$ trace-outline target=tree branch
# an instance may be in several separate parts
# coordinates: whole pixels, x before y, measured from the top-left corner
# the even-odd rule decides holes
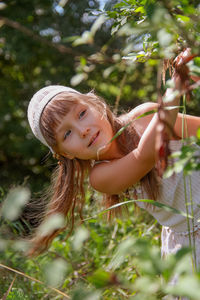
[[[84,55],[75,51],[74,48],[69,48],[62,44],[54,43],[43,37],[42,37],[35,33],[31,30],[22,25],[18,22],[9,19],[5,17],[0,17],[0,22],[12,28],[21,32],[26,35],[43,44],[55,49],[61,53],[62,54],[71,54],[74,56],[84,56]],[[98,53],[92,55],[86,58],[88,62],[100,64],[103,63],[113,63],[113,59],[110,57],[106,57],[104,53],[102,52],[96,52]]]
[[[18,22],[11,20],[5,17],[0,17],[0,22],[4,22],[2,23],[17,30],[28,36],[32,37],[34,40],[38,41],[43,44],[51,47],[54,48],[63,54],[75,54],[74,49],[67,47],[61,44],[54,43],[45,38],[38,35],[31,30],[22,25]]]

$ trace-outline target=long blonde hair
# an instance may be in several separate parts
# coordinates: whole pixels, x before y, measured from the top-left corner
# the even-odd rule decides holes
[[[74,224],[74,213],[77,209],[82,220],[82,211],[85,199],[84,190],[84,182],[92,163],[90,160],[70,159],[60,155],[59,158],[59,164],[53,173],[52,178],[51,192],[49,194],[50,200],[47,206],[43,222],[50,216],[57,214],[61,214],[70,219],[71,225],[69,232],[72,231]],[[105,115],[111,124],[114,134],[126,124],[118,117],[114,115],[103,99],[97,96],[92,92],[85,94],[81,94],[70,92],[64,92],[54,97],[54,98],[46,107],[42,113],[40,126],[43,136],[52,149],[56,149],[56,136],[55,131],[61,120],[69,110],[71,106],[77,103],[81,100],[97,109]],[[125,155],[138,146],[140,138],[132,124],[126,128],[121,135],[116,138],[117,144],[121,153]],[[66,225],[61,228],[53,230],[52,232],[45,235],[41,235],[39,230],[36,231],[32,239],[32,247],[29,252],[30,256],[41,253],[47,249],[54,237],[64,230],[70,225]],[[141,179],[142,187],[151,199],[156,199],[158,192],[157,178],[154,169]],[[107,207],[111,206],[119,201],[119,195],[104,195],[105,200],[104,202]]]

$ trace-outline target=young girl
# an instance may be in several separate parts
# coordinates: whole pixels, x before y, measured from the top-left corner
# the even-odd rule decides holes
[[[92,187],[105,195],[107,206],[114,204],[122,193],[126,191],[137,191],[137,199],[149,198],[171,206],[185,212],[184,189],[185,185],[182,172],[167,179],[159,178],[156,168],[159,162],[158,151],[162,143],[161,138],[166,133],[171,139],[169,145],[172,151],[180,150],[182,133],[182,114],[178,113],[177,107],[166,112],[163,108],[162,114],[150,114],[138,119],[136,118],[145,113],[158,108],[158,104],[152,103],[146,103],[139,106],[128,113],[118,117],[114,115],[104,101],[93,93],[83,94],[71,88],[56,85],[43,88],[36,93],[31,100],[28,109],[28,117],[31,128],[35,136],[44,144],[48,146],[59,163],[53,176],[53,193],[46,214],[45,219],[59,213],[71,217],[72,227],[74,222],[74,210],[78,209],[82,218],[81,212],[84,202],[84,195],[83,182],[86,175],[88,176]],[[146,209],[163,225],[162,236],[162,255],[177,251],[182,245],[188,245],[188,229],[186,217],[168,211],[138,202],[139,206]],[[192,187],[194,222],[189,224],[195,233],[196,247],[196,252],[200,254],[200,231],[197,221],[200,217],[198,205],[200,192],[200,172],[194,172],[192,176]],[[38,230],[33,239],[30,254],[39,254],[47,248],[52,240],[58,233],[67,227],[55,229],[50,233],[45,234]],[[188,136],[195,136],[200,124],[200,117],[185,115],[184,120]],[[177,66],[174,76],[175,89],[183,90],[181,72]],[[176,95],[171,101],[165,102],[165,106],[179,107],[180,95]],[[131,120],[135,120],[116,138],[112,140],[114,135]],[[174,141],[167,123],[174,129],[176,139]],[[166,96],[174,95],[174,90],[168,88]],[[186,188],[189,198],[190,190],[187,181]],[[185,67],[183,59],[179,65]],[[196,262],[200,264],[200,255],[199,255]],[[186,136],[186,129],[183,135]]]

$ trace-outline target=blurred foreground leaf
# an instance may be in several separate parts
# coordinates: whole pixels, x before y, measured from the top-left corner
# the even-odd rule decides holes
[[[56,287],[60,286],[63,282],[65,278],[66,273],[68,269],[68,265],[64,259],[58,258],[60,259],[55,259],[52,263],[48,264],[46,268],[45,269],[45,275],[48,285],[53,286],[51,287]]]
[[[2,214],[7,220],[13,221],[17,219],[20,215],[24,206],[27,204],[30,198],[30,194],[31,196],[29,189],[24,187],[17,187],[19,188],[14,188],[10,190],[4,202],[3,201]]]
[[[80,227],[76,230],[75,234],[74,239],[72,243],[73,247],[75,251],[80,251],[82,247],[84,242],[88,239],[89,235],[89,231],[84,227]]]
[[[63,227],[65,223],[65,219],[63,215],[58,213],[48,217],[45,221],[40,227],[40,234],[43,236],[45,236],[51,233],[55,230],[59,229]]]
[[[193,276],[191,276],[187,274],[187,275],[184,276],[179,278],[178,281],[176,285],[170,285],[166,288],[166,292],[169,293],[183,297],[188,297],[188,299],[195,300],[199,300],[200,290],[200,281],[197,277]]]
[[[101,296],[101,292],[96,290],[97,291],[88,291],[83,287],[81,286],[77,288],[74,292],[72,298],[72,300],[98,300],[102,299]]]

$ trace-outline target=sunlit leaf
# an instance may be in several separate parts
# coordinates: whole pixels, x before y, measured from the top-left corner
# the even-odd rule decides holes
[[[109,77],[109,76],[113,71],[114,69],[115,71],[115,67],[113,66],[110,67],[105,69],[103,73],[103,77],[105,78]]]
[[[75,86],[81,83],[82,81],[87,79],[87,74],[85,73],[78,73],[80,74],[76,74],[76,75],[72,77],[70,82],[72,86]]]
[[[73,43],[73,46],[78,46],[84,44],[92,44],[93,42],[93,37],[90,31],[84,31],[82,35],[76,39],[75,40]]]
[[[145,10],[143,6],[138,7],[135,11],[136,12],[146,13],[145,12]]]
[[[106,20],[105,14],[104,16],[103,14],[101,15],[96,19],[91,28],[91,32],[93,36],[94,36],[96,32],[102,25]]]
[[[197,133],[197,138],[200,139],[200,128],[198,128]]]
[[[187,16],[181,15],[179,14],[176,16],[178,20],[180,20],[185,23],[186,23],[190,22],[190,18]]]

